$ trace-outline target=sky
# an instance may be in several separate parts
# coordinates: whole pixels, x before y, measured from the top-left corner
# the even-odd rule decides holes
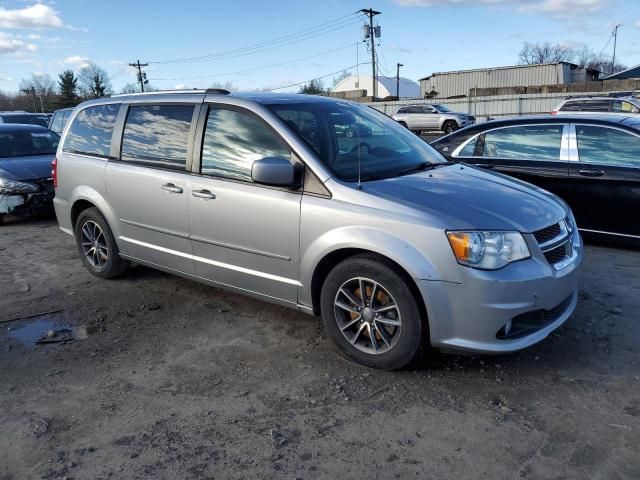
[[[320,77],[325,86],[331,86],[333,77],[343,70],[371,74],[370,55],[362,39],[363,15],[355,13],[362,8],[372,8],[382,13],[374,18],[382,31],[377,47],[381,75],[395,76],[397,62],[402,63],[401,75],[416,81],[434,72],[517,64],[519,52],[524,42],[549,42],[575,46],[587,46],[597,52],[612,55],[611,32],[615,24],[620,24],[616,56],[618,61],[630,66],[640,64],[640,0],[370,0],[366,3],[349,0],[284,0],[182,1],[148,0],[126,1],[60,0],[39,2],[30,0],[0,0],[0,91],[16,91],[22,78],[45,73],[55,78],[64,69],[78,70],[89,62],[95,62],[109,73],[115,92],[135,79],[135,72],[126,64],[139,60],[150,65],[144,69],[150,82],[156,88],[202,88],[229,82],[239,90],[272,89],[296,91],[299,83]]]

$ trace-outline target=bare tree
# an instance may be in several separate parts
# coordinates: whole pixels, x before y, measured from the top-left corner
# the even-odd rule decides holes
[[[222,89],[226,90],[230,92],[234,92],[238,91],[238,89],[233,83],[228,81],[224,83],[220,82],[213,82],[209,87],[209,88],[216,89]]]
[[[85,98],[100,98],[111,94],[112,88],[107,72],[103,69],[94,63],[89,63],[79,71],[78,77],[80,90]]]
[[[520,64],[528,65],[559,62],[571,61],[573,55],[573,51],[570,47],[559,44],[551,44],[550,42],[540,43],[533,43],[525,42],[525,43],[519,54],[519,58]]]
[[[336,76],[332,78],[332,86],[334,87],[341,81],[347,78],[352,75],[346,70],[345,70]]]
[[[32,95],[35,98],[36,108],[43,112],[51,110],[53,106],[56,95],[56,82],[47,74],[32,74],[31,78],[21,80],[19,87],[21,91],[28,95]]]

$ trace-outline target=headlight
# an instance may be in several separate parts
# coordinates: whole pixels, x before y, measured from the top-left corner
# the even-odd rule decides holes
[[[34,193],[38,191],[39,187],[35,185],[29,183],[11,180],[4,178],[0,178],[0,193],[10,194],[23,193]]]
[[[510,263],[530,257],[529,249],[522,235],[518,232],[470,231],[447,232],[448,239],[457,261],[463,265],[481,269],[493,270],[501,268]]]

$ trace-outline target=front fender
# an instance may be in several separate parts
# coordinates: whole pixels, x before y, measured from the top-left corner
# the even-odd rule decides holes
[[[312,305],[312,296],[311,287],[313,275],[320,262],[328,255],[342,249],[357,249],[370,251],[386,257],[399,265],[414,279],[433,280],[441,280],[440,276],[434,265],[424,253],[405,239],[399,237],[388,231],[372,227],[354,226],[344,226],[329,231],[316,238],[301,252],[300,273],[300,279],[302,286],[299,299],[301,304]]]

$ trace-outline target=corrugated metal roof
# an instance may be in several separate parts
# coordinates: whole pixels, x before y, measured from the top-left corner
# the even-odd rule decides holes
[[[640,78],[640,64],[635,66],[627,69],[608,76],[604,78],[605,80],[616,79]]]
[[[475,72],[492,71],[511,69],[529,68],[533,68],[547,66],[564,64],[569,65],[575,67],[579,66],[570,62],[551,62],[549,63],[543,63],[539,64],[506,66],[493,67],[470,69],[453,71],[439,72],[435,72],[428,76],[419,79],[419,81],[425,80],[433,76],[440,75],[454,74]]]

